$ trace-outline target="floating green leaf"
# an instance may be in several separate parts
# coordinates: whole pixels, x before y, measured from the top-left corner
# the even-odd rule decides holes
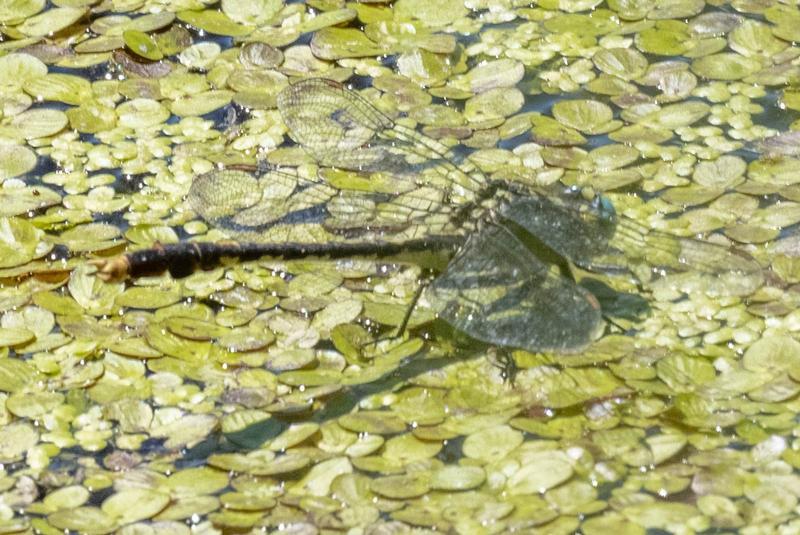
[[[5,463],[11,463],[23,459],[27,452],[36,445],[39,440],[39,434],[32,425],[24,422],[14,422],[4,426],[3,432],[0,436],[0,462]]]
[[[192,11],[189,10],[185,11],[180,11],[177,15],[180,20],[209,33],[234,37],[242,37],[247,35],[252,32],[253,27],[248,25],[240,24],[236,22],[222,12],[212,10]]]
[[[26,174],[34,168],[37,162],[37,155],[29,148],[22,145],[12,145],[0,144],[0,181]],[[4,194],[0,190],[0,195],[8,196],[8,191]],[[18,215],[16,214],[4,214],[0,208],[0,214],[7,215]]]
[[[238,23],[260,26],[267,23],[280,11],[283,6],[283,0],[222,0],[221,5],[222,11],[232,20]]]
[[[27,36],[41,37],[52,35],[68,27],[76,22],[86,14],[86,8],[82,7],[55,7],[47,10],[38,15],[26,19],[17,29]]]
[[[105,499],[101,506],[101,510],[121,524],[126,524],[140,520],[151,518],[164,509],[170,501],[170,497],[165,493],[152,489],[137,489],[133,488],[120,491]]]
[[[138,98],[124,102],[117,107],[117,112],[120,124],[132,128],[144,128],[156,125],[166,121],[170,114],[168,110],[161,104],[155,100],[144,98]]]
[[[157,61],[163,58],[163,54],[154,40],[147,34],[141,31],[131,29],[123,32],[123,39],[128,49],[139,56],[152,61]]]
[[[445,26],[467,15],[467,9],[463,2],[459,0],[443,0],[436,2],[427,2],[423,0],[398,0],[394,6],[394,11],[396,18],[403,20],[416,19],[422,21],[426,26],[433,27],[438,27]]]
[[[800,342],[786,336],[772,336],[763,338],[755,343],[745,352],[742,361],[744,368],[753,371],[762,371],[774,374],[789,372],[796,378],[800,375]]]
[[[1,217],[0,222],[0,267],[11,267],[26,263],[34,258],[42,255],[49,249],[48,245],[41,241],[44,234],[28,221],[14,217]]]
[[[45,0],[6,0],[0,3],[0,23],[12,25],[25,20],[39,13],[45,6]]]
[[[218,109],[230,103],[234,93],[226,90],[213,90],[193,95],[179,100],[174,101],[169,110],[174,114],[180,117],[203,115]]]
[[[657,22],[654,28],[646,29],[637,33],[636,38],[636,45],[638,49],[645,53],[669,56],[680,55],[690,50],[693,44],[686,24],[682,22],[670,20],[666,20]]]
[[[47,75],[47,66],[40,60],[31,55],[20,53],[14,53],[0,57],[0,78],[4,79],[4,84],[15,85],[19,87],[23,87],[30,81],[43,76]]]
[[[47,517],[48,523],[58,529],[83,532],[94,535],[100,535],[113,532],[117,529],[117,524],[113,518],[99,508],[86,506],[82,506],[74,509],[63,509],[53,513]]]
[[[544,26],[548,31],[556,33],[571,33],[577,35],[597,36],[606,34],[614,31],[618,28],[618,23],[615,19],[615,14],[609,10],[599,9],[593,11],[592,15],[580,14],[559,14],[546,20]]]
[[[523,457],[521,465],[509,478],[506,483],[506,490],[511,496],[522,495],[528,495],[542,493],[569,479],[573,473],[573,468],[566,454],[560,451],[543,451],[527,454]]]
[[[361,32],[355,29],[345,28],[324,28],[314,34],[311,43],[311,48],[315,56],[322,59],[332,60],[344,58],[361,57],[378,55],[390,52],[385,47],[372,41]]]
[[[524,97],[520,91],[516,88],[496,88],[487,91],[469,99],[465,104],[464,115],[467,120],[471,122],[491,121],[507,117],[518,111],[524,105]]]
[[[585,134],[593,135],[608,132],[621,126],[622,122],[613,120],[613,113],[610,107],[598,101],[590,100],[563,100],[553,105],[552,112],[555,118],[560,122]]]
[[[702,57],[693,61],[691,65],[692,70],[699,76],[714,80],[724,80],[726,81],[737,80],[747,77],[761,68],[761,64],[757,59],[749,58],[736,54],[728,53],[720,53]]]
[[[65,113],[57,109],[40,108],[27,111],[15,116],[10,123],[19,133],[24,139],[34,139],[49,136],[57,133],[67,126],[68,120]]]
[[[602,49],[595,54],[592,59],[596,66],[602,71],[606,73],[620,78],[624,80],[633,80],[643,75],[648,67],[648,63],[646,58],[643,54],[632,48],[613,48],[609,49]]]
[[[67,104],[78,105],[92,96],[91,86],[88,80],[74,75],[62,73],[51,73],[44,76],[38,77],[25,84],[23,88],[27,93],[39,101],[46,100],[59,101]]]

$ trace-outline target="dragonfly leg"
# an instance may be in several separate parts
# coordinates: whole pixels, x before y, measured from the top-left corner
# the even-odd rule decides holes
[[[603,319],[607,323],[607,327],[612,327],[616,329],[621,333],[624,333],[628,330],[624,326],[617,321],[611,316],[607,314],[602,314]]]
[[[403,318],[394,333],[385,336],[381,336],[375,340],[364,344],[362,347],[376,346],[380,342],[402,338],[406,331],[409,322],[415,308],[424,290],[430,283],[430,279],[425,279],[427,280],[421,281],[413,296],[410,304],[405,313]]]
[[[492,365],[500,370],[500,374],[504,382],[511,386],[514,386],[515,379],[518,372],[518,367],[511,351],[507,348],[495,347],[490,351],[490,357],[492,360]]]
[[[430,282],[430,278],[420,282],[420,283],[404,316],[393,337],[399,337],[404,334],[414,310],[423,292]]]

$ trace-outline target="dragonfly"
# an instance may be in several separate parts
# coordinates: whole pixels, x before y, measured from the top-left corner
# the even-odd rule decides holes
[[[538,352],[572,353],[581,351],[604,333],[603,309],[594,295],[577,283],[568,268],[572,265],[591,272],[631,274],[644,283],[677,273],[701,273],[714,283],[716,289],[743,296],[763,284],[762,268],[750,255],[729,246],[657,231],[617,212],[608,198],[574,188],[492,179],[452,148],[383,113],[359,93],[335,81],[311,77],[289,85],[278,95],[277,106],[293,141],[307,151],[324,172],[306,178],[298,170],[268,169],[255,173],[233,168],[217,169],[195,178],[187,195],[188,203],[201,218],[235,238],[224,242],[180,242],[132,252],[99,263],[98,275],[109,280],[169,271],[173,277],[184,277],[199,268],[210,269],[227,259],[248,260],[275,256],[286,260],[315,256],[338,258],[361,255],[390,256],[413,251],[444,250],[453,255],[446,268],[427,285],[424,292],[442,320],[471,337],[489,344]]]

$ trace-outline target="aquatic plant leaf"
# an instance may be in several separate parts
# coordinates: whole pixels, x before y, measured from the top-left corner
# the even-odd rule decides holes
[[[37,58],[28,54],[20,53],[13,53],[0,57],[0,75],[5,83],[19,87],[23,87],[30,81],[46,75],[48,71],[47,65]]]
[[[363,33],[355,29],[330,27],[322,29],[314,34],[311,43],[311,48],[315,56],[321,59],[330,60],[378,55],[391,52],[386,46],[372,41]]]
[[[43,237],[43,233],[26,220],[13,217],[2,217],[0,221],[0,267],[11,267],[23,264],[43,254],[49,249],[48,245],[41,241]]]
[[[613,113],[610,107],[602,102],[591,100],[577,100],[562,100],[553,105],[552,112],[555,118],[560,122],[585,134],[593,135],[610,131],[622,125],[620,121],[612,121]]]
[[[480,93],[500,87],[513,87],[524,77],[524,65],[519,61],[508,59],[501,59],[499,60],[484,62],[471,70],[464,76],[465,81],[468,82],[470,90],[475,93]]]
[[[250,25],[242,24],[236,22],[229,17],[226,13],[210,9],[200,11],[186,10],[177,13],[178,19],[195,27],[213,34],[235,37],[242,37],[248,35],[253,31],[254,27]]]
[[[159,124],[167,120],[170,115],[169,111],[160,103],[155,100],[147,98],[137,98],[121,103],[116,109],[120,124],[132,128],[145,128]]]
[[[37,160],[36,154],[29,148],[23,145],[9,144],[0,144],[0,182],[6,179],[15,177],[26,174],[36,166]],[[13,213],[6,214],[2,215],[18,215]],[[6,195],[13,190],[9,190],[4,194]]]
[[[792,338],[785,336],[772,336],[761,339],[748,348],[742,360],[742,364],[745,369],[758,372],[766,372],[773,375],[788,372],[796,379],[800,374],[800,344]]]
[[[298,29],[301,33],[314,32],[327,28],[341,25],[355,19],[357,15],[354,9],[345,8],[343,9],[336,9],[320,13],[316,16],[301,23]],[[368,38],[371,37],[366,31],[362,35]]]
[[[746,57],[761,56],[773,56],[778,54],[786,48],[788,44],[774,36],[769,25],[752,20],[746,20],[730,32],[728,39],[729,45],[731,49]]]
[[[283,0],[223,0],[221,3],[221,9],[230,19],[238,23],[259,26],[266,24],[280,11],[284,4]]]
[[[174,101],[170,107],[170,111],[175,115],[181,117],[204,115],[227,105],[230,103],[234,95],[233,91],[223,90],[212,90],[196,94]]]
[[[4,426],[4,432],[0,438],[0,462],[6,463],[10,463],[21,460],[30,449],[34,447],[39,440],[39,433],[30,424],[23,422],[13,422]]]
[[[421,21],[427,26],[433,28],[445,26],[452,23],[458,19],[467,15],[468,10],[464,3],[459,0],[443,0],[433,3],[422,0],[398,0],[394,6],[395,19],[403,20],[416,19]]]
[[[534,141],[540,144],[548,146],[562,146],[581,145],[587,142],[586,138],[576,130],[561,123],[550,117],[538,114],[531,116],[530,120],[533,126],[531,133]]]
[[[27,93],[38,100],[50,100],[63,102],[67,104],[77,105],[92,97],[91,85],[88,80],[74,75],[62,73],[50,73],[45,76],[39,77],[29,81],[23,88]]]
[[[0,3],[0,23],[12,25],[25,20],[39,13],[45,6],[45,0],[11,0]]]
[[[729,188],[739,184],[743,179],[747,166],[744,160],[736,156],[724,155],[715,160],[701,162],[696,166],[692,176],[693,180],[700,185],[708,187]]]
[[[491,427],[469,434],[465,439],[462,448],[465,455],[470,458],[480,460],[488,463],[495,462],[499,462],[521,445],[524,440],[523,434],[520,431],[513,429],[507,425],[501,425],[499,426]]]
[[[11,121],[10,126],[18,131],[21,136],[26,139],[31,139],[45,137],[58,133],[69,123],[66,114],[62,111],[54,109],[40,108],[38,109],[32,109],[15,116]]]
[[[486,479],[485,471],[481,467],[473,466],[459,466],[447,466],[433,473],[430,482],[430,489],[449,491],[463,491],[479,487]]]
[[[571,33],[576,35],[595,36],[604,35],[612,32],[617,29],[618,23],[615,19],[615,15],[612,11],[604,9],[593,10],[591,15],[582,14],[560,13],[544,21],[544,26],[548,31],[556,33]]]
[[[641,31],[637,33],[635,38],[636,46],[641,52],[666,56],[675,56],[683,54],[692,47],[693,43],[688,29],[688,25],[682,22],[674,20],[664,20],[656,23],[655,27],[649,28]]]
[[[565,453],[558,451],[543,451],[525,455],[521,467],[506,481],[506,490],[512,495],[527,495],[541,493],[569,479],[573,473],[573,467]]]
[[[643,75],[648,67],[648,63],[646,57],[640,52],[631,48],[614,48],[606,49],[604,48],[597,52],[592,59],[596,66],[602,71],[606,73],[620,78],[624,80],[633,80]]]
[[[518,88],[514,87],[501,87],[490,89],[471,98],[465,103],[464,116],[469,122],[475,123],[479,123],[483,121],[491,121],[510,116],[520,110],[524,104],[524,96]]]
[[[19,31],[28,36],[41,37],[54,34],[64,29],[78,21],[86,12],[86,8],[78,7],[54,7],[27,19],[17,27]]]
[[[753,58],[748,58],[738,54],[728,53],[720,53],[706,56],[697,59],[692,62],[691,68],[697,75],[708,79],[729,81],[742,79],[754,73],[762,67],[761,62]]]
[[[121,524],[126,524],[150,518],[162,511],[170,502],[169,494],[153,489],[142,488],[138,489],[132,488],[122,490],[108,497],[101,505],[101,510]]]
[[[137,30],[130,29],[123,32],[123,39],[128,49],[137,55],[151,61],[156,61],[161,60],[164,56],[155,41],[147,33]]]

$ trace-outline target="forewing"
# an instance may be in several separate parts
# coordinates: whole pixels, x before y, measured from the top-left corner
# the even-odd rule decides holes
[[[393,121],[376,109],[361,97],[332,81],[321,79],[307,79],[290,86],[278,95],[278,107],[293,139],[311,152],[320,163],[350,169],[369,169],[376,161],[380,161],[385,155],[381,147],[370,148],[370,143],[376,138],[378,133],[393,126]]]
[[[501,208],[501,216],[510,220],[524,229],[561,256],[586,269],[599,269],[606,266],[601,263],[609,251],[609,243],[616,231],[617,219],[610,204],[602,205],[585,200],[579,192],[554,189],[543,192],[532,191],[524,196],[516,196]]]
[[[367,172],[379,171],[395,175],[398,180],[410,180],[417,184],[435,187],[450,194],[453,190],[457,196],[467,197],[485,185],[485,178],[468,160],[461,160],[443,144],[415,130],[397,124],[357,93],[334,81],[313,78],[299,81],[285,88],[278,96],[278,107],[293,139],[302,146],[322,165]]]
[[[576,352],[587,346],[602,333],[603,323],[598,303],[590,293],[562,276],[557,269],[550,269],[519,241],[513,233],[500,225],[489,225],[471,236],[463,248],[448,266],[447,271],[435,279],[428,292],[439,311],[439,316],[456,328],[477,339],[488,343],[537,351]]]
[[[588,200],[573,192],[548,192],[547,195],[535,193],[529,196],[515,198],[501,210],[501,215],[519,225],[553,250],[582,268],[595,271],[628,271],[634,274],[644,283],[674,284],[685,290],[699,290],[718,295],[748,295],[763,283],[763,271],[754,259],[742,251],[706,241],[672,235],[652,229],[614,211],[609,201],[600,197]]]

